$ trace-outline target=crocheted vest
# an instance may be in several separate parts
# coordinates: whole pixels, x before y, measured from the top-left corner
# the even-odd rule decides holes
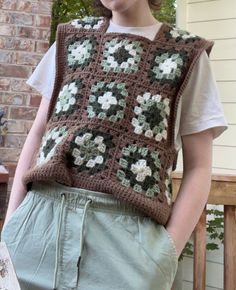
[[[152,41],[145,37],[127,33],[106,32],[109,25],[109,19],[104,17],[86,17],[82,19],[76,19],[63,24],[59,24],[57,29],[56,66],[56,74],[53,92],[48,112],[46,130],[40,147],[32,166],[25,174],[23,178],[24,185],[28,185],[35,181],[55,181],[71,187],[76,187],[113,194],[116,198],[137,208],[161,224],[165,225],[170,217],[172,202],[171,173],[174,169],[177,154],[174,142],[174,134],[176,115],[179,100],[189,78],[194,65],[204,49],[210,54],[213,43],[191,33],[163,24]]]

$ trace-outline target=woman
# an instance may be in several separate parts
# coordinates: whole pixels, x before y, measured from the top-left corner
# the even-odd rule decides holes
[[[208,56],[213,44],[205,39],[158,22],[152,15],[150,8],[156,1],[138,0],[100,0],[107,17],[84,17],[58,26],[56,43],[51,47],[27,83],[39,90],[43,96],[37,115],[21,153],[14,180],[2,236],[8,247],[21,285],[22,290],[63,289],[103,290],[110,289],[135,289],[166,290],[171,288],[177,270],[178,258],[193,230],[206,203],[210,187],[212,158],[212,140],[226,130],[226,125],[209,63]],[[182,182],[175,205],[171,204],[171,172],[174,167],[178,150],[183,147],[184,170]]]

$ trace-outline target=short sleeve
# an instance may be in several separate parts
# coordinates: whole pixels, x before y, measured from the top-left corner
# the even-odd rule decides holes
[[[55,66],[56,46],[56,42],[54,42],[50,47],[36,67],[34,71],[25,83],[29,85],[38,91],[41,95],[49,100],[51,98],[54,86],[55,76],[56,67]]]
[[[212,128],[214,138],[218,137],[224,131],[227,129],[227,125],[219,95],[216,82],[210,63],[207,53],[203,51],[194,67],[187,85],[181,97],[178,109],[176,121],[176,147],[178,150],[181,146],[181,136],[200,132],[210,128]]]

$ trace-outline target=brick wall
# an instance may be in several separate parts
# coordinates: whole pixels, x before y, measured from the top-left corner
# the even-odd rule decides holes
[[[4,143],[0,148],[0,160],[10,172],[10,180],[8,190],[10,192],[13,178],[17,162],[24,142],[37,112],[41,97],[37,92],[29,87],[25,82],[31,74],[42,57],[49,47],[50,28],[52,0],[0,0],[0,107],[4,108],[6,113],[5,117],[8,121],[8,132],[5,138]]]

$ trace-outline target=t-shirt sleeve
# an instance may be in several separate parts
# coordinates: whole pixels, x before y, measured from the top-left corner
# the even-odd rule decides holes
[[[219,93],[216,82],[208,56],[206,52],[207,51],[203,51],[191,74],[189,81],[182,95],[182,102],[180,121],[179,128],[179,132],[180,136],[196,133],[207,129],[212,128],[214,138],[218,137],[221,133],[227,129],[227,123],[224,114],[222,105],[220,100]]]
[[[26,82],[29,85],[38,91],[41,95],[49,100],[51,98],[54,86],[55,76],[56,66],[55,68],[56,47],[56,40],[50,47],[38,64],[33,72]]]

